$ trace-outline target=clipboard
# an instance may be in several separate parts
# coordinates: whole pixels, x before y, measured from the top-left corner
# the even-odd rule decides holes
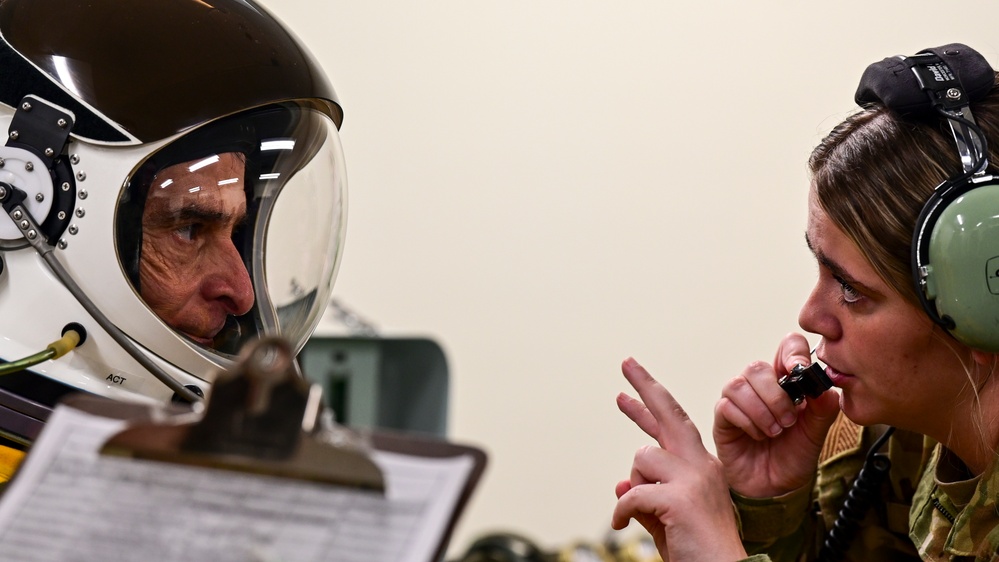
[[[486,466],[486,454],[477,448],[422,437],[377,431],[359,438],[352,432],[321,427],[317,389],[297,376],[289,347],[281,340],[267,338],[246,349],[235,369],[218,375],[205,411],[199,414],[116,402],[90,395],[72,395],[53,413],[52,424],[71,414],[77,416],[65,431],[82,430],[84,415],[95,425],[105,424],[104,434],[84,457],[94,463],[76,471],[69,467],[78,461],[58,460],[63,451],[49,452],[46,427],[36,444],[46,442],[45,459],[36,461],[33,449],[0,500],[0,551],[11,553],[50,548],[67,526],[74,529],[65,539],[73,548],[64,558],[49,549],[40,560],[110,560],[108,551],[92,537],[101,533],[100,522],[113,520],[140,528],[124,542],[143,550],[141,542],[151,532],[200,533],[199,523],[213,530],[204,541],[228,545],[226,533],[233,534],[232,548],[249,548],[245,558],[213,556],[211,560],[287,561],[298,560],[411,560],[419,562],[442,560],[455,526]],[[120,519],[120,511],[133,509],[118,492],[148,488],[165,505],[146,505],[131,519]],[[405,483],[418,480],[425,470],[436,482],[444,482],[448,499],[445,506],[436,499],[413,500],[421,491]],[[56,489],[56,495],[66,494],[48,506],[44,482],[78,477],[82,485]],[[29,522],[40,516],[56,519],[34,542]],[[168,504],[198,522],[173,522],[162,515]],[[177,559],[208,559],[208,549],[181,554]],[[408,558],[377,554],[391,550],[424,553]],[[143,517],[155,519],[162,528],[146,529]],[[69,438],[60,434],[49,439],[62,439],[61,447],[69,449]],[[212,503],[204,515],[190,506]],[[174,543],[157,543],[157,547],[156,555]],[[60,524],[59,517],[67,511],[75,515]],[[168,481],[179,483],[160,491],[159,484]],[[361,558],[337,557],[356,550]],[[146,469],[159,476],[144,481]],[[245,483],[255,491],[246,494],[240,486]],[[383,529],[392,540],[378,536]],[[390,543],[410,540],[414,545]],[[95,549],[88,559],[87,547]]]

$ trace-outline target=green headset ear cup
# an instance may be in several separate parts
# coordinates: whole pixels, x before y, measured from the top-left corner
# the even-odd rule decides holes
[[[989,351],[999,351],[999,182],[992,182],[974,186],[944,205],[933,223],[926,225],[930,230],[927,257],[925,295],[939,317],[954,322],[950,332],[957,339],[973,348]]]

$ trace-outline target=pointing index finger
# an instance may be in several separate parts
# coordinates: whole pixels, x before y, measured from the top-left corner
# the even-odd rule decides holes
[[[661,385],[649,372],[631,357],[622,362],[622,373],[638,393],[648,410],[659,424],[657,428],[642,428],[657,441],[662,448],[669,450],[684,457],[685,453],[704,450],[699,433],[687,414],[666,388]]]

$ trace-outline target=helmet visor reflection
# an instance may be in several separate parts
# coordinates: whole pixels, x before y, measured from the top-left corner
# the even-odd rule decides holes
[[[265,333],[285,336],[298,351],[311,333],[327,303],[339,261],[345,224],[345,180],[341,150],[335,125],[326,112],[308,103],[281,103],[260,108],[218,120],[178,138],[143,162],[127,183],[119,205],[116,234],[120,259],[137,293],[152,313],[185,339],[206,352],[231,356],[249,339]]]

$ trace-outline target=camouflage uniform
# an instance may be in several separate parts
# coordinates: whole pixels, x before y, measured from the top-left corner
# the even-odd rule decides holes
[[[999,466],[993,466],[979,478],[972,478],[958,459],[933,441],[918,434],[898,430],[888,440],[887,450],[892,466],[889,479],[865,516],[844,560],[888,562],[925,560],[930,561],[999,562],[999,513],[994,490],[999,487]],[[799,562],[815,560],[828,529],[832,526],[848,491],[872,444],[884,431],[884,427],[862,428],[841,415],[831,429],[820,456],[819,469],[813,485],[777,498],[753,499],[733,495],[745,545],[751,556],[747,561]]]

